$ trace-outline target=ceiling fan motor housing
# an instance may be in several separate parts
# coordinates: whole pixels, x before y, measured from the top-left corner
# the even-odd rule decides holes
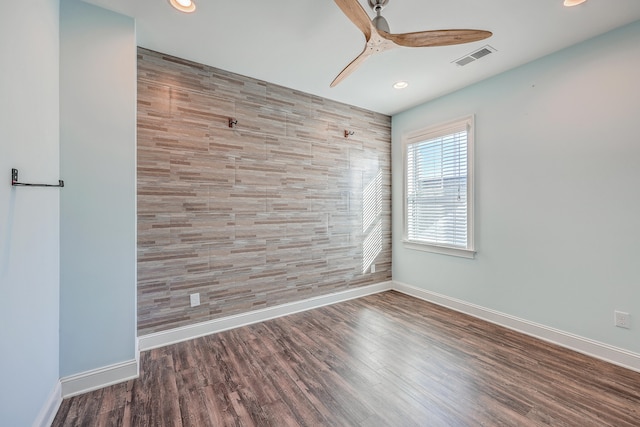
[[[391,32],[388,23],[385,18],[379,15],[372,20],[373,24],[377,30],[382,31],[389,33]]]
[[[377,30],[384,31],[390,34],[390,29],[388,23],[385,18],[381,16],[381,12],[388,3],[389,0],[368,0],[370,6],[377,16],[372,20],[373,25]]]

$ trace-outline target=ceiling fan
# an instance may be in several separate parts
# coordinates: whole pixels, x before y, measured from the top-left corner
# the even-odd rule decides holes
[[[467,43],[486,39],[493,34],[489,31],[464,29],[451,29],[426,31],[398,34],[390,33],[389,25],[381,13],[384,7],[388,4],[389,0],[367,0],[370,6],[377,15],[372,21],[357,0],[334,0],[343,12],[364,34],[366,41],[365,47],[361,54],[357,57],[340,72],[329,86],[334,87],[348,76],[365,60],[373,54],[386,51],[400,46],[409,47],[422,47],[445,46]]]

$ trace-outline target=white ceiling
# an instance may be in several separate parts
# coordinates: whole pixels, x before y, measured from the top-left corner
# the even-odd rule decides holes
[[[454,28],[487,29],[495,34],[489,39],[464,45],[430,48],[401,48],[375,55],[335,88],[329,88],[330,81],[364,48],[364,37],[332,0],[195,0],[198,9],[192,14],[184,14],[173,9],[167,0],[84,0],[89,3],[135,18],[138,45],[147,48],[338,101],[391,115],[587,39],[640,19],[640,0],[590,0],[579,6],[567,8],[558,0],[391,0],[383,12],[393,33]],[[498,51],[463,68],[451,63],[457,59],[488,44]],[[410,85],[406,90],[394,90],[391,85],[397,80],[407,80]],[[374,16],[366,0],[359,0],[370,16]]]

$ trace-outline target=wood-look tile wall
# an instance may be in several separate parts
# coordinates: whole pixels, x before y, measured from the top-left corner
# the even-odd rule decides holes
[[[138,54],[138,331],[141,335],[383,281],[391,279],[391,201],[390,197],[391,123],[390,117],[141,48]],[[188,294],[200,292],[201,305],[191,309]],[[239,122],[233,130],[227,126],[230,116]],[[345,139],[346,129],[356,133]],[[372,262],[377,272],[370,273]]]

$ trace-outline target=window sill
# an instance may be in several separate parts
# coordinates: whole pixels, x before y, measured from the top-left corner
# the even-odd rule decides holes
[[[403,246],[408,249],[441,254],[471,259],[475,258],[475,250],[456,248],[443,246],[439,246],[416,242],[412,241],[404,240],[403,242]]]

